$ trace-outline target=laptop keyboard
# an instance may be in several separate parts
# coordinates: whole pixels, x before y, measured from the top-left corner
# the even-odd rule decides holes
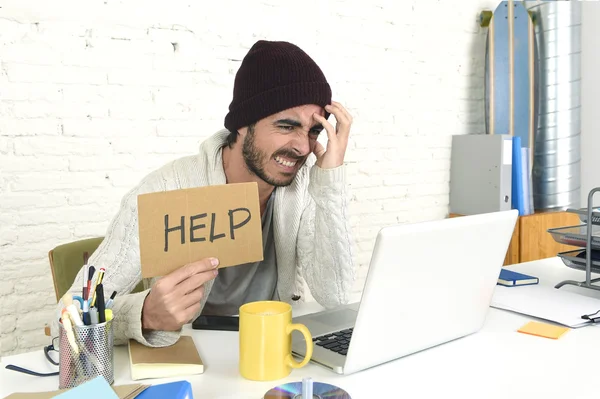
[[[353,328],[347,329],[332,333],[313,338],[313,342],[317,345],[327,349],[345,356],[352,336]]]

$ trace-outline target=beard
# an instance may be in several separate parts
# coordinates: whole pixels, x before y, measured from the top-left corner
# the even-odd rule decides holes
[[[268,175],[265,169],[265,165],[271,160],[268,156],[256,146],[255,141],[254,129],[252,126],[248,128],[242,147],[242,153],[246,166],[250,172],[269,184],[275,187],[284,187],[290,185],[294,180],[296,173],[281,173],[285,177],[278,179]],[[300,157],[292,152],[291,150],[282,149],[275,152],[272,157],[273,158],[279,155],[295,160],[297,163],[298,169],[305,161],[307,157]]]

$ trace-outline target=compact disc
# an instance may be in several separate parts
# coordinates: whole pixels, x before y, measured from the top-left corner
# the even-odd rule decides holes
[[[302,381],[298,382],[294,382],[288,383],[272,388],[265,394],[264,399],[286,398],[289,399],[302,399]],[[340,388],[329,384],[317,382],[312,382],[313,399],[351,399],[351,396],[347,392]]]

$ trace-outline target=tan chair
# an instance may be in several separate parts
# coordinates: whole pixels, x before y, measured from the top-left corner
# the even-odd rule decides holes
[[[60,299],[69,289],[72,285],[77,274],[84,263],[84,254],[86,251],[90,257],[102,242],[103,236],[81,240],[60,245],[49,251],[48,256],[51,269],[57,304]],[[133,292],[141,292],[143,289],[143,283],[141,282],[134,288]],[[50,335],[48,326],[46,326],[46,335]]]
[[[84,254],[86,251],[90,257],[103,240],[103,237],[96,237],[77,241],[60,245],[49,251],[48,256],[53,279],[56,298],[57,302],[66,293],[73,283],[75,277],[80,270],[84,263]]]

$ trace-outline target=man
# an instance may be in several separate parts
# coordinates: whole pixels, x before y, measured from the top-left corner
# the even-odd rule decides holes
[[[201,314],[237,314],[240,304],[258,300],[277,300],[291,303],[302,300],[304,281],[317,301],[328,308],[346,303],[355,277],[347,210],[348,199],[345,189],[345,170],[343,164],[352,118],[342,105],[331,101],[331,90],[321,70],[307,54],[295,45],[285,42],[258,41],[249,51],[236,74],[233,97],[225,122],[225,127],[201,144],[199,154],[178,159],[151,173],[123,198],[121,208],[110,224],[103,242],[88,261],[97,269],[106,268],[103,282],[106,298],[115,290],[118,294],[113,303],[115,344],[124,344],[130,337],[147,346],[163,346],[172,344],[178,339],[181,327]],[[165,276],[144,281],[145,292],[130,293],[141,280],[137,211],[137,196],[143,193],[240,182],[258,182],[265,259],[260,262],[219,269],[217,259],[205,259],[186,265]],[[69,292],[80,295],[83,276],[81,269]],[[316,139],[324,128],[328,138],[326,149]],[[332,113],[337,121],[335,128],[327,119]],[[58,325],[55,317],[52,334],[57,335]]]

